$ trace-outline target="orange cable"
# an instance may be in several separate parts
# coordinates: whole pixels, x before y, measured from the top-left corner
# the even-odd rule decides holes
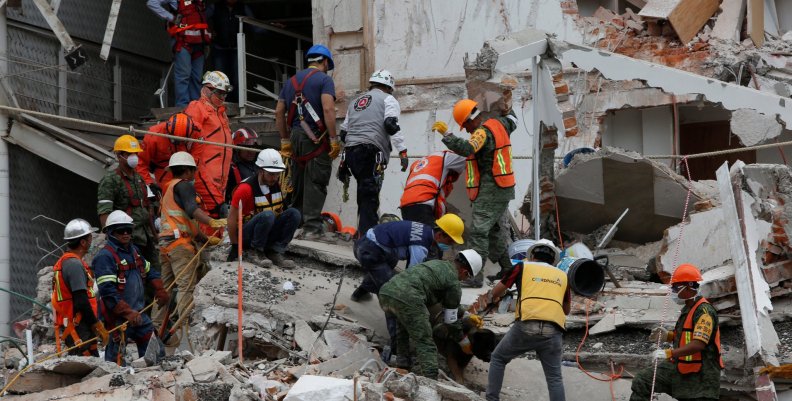
[[[594,372],[605,376],[605,378],[597,377],[593,376],[590,372],[585,369],[580,362],[579,357],[580,351],[588,335],[589,321],[589,307],[591,300],[587,298],[585,307],[586,317],[585,330],[584,335],[576,351],[576,361],[579,369],[590,378],[598,381],[609,382],[612,399],[614,401],[616,400],[615,394],[613,388],[613,382],[619,379],[624,371],[623,364],[620,368],[617,374],[611,364],[611,368],[612,373],[608,375],[604,373]]]

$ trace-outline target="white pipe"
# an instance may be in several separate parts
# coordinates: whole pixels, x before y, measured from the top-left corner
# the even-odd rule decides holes
[[[6,113],[0,113],[0,288],[11,290],[10,285],[10,175],[9,150],[6,141],[2,138],[7,136],[8,119]],[[7,46],[8,40],[5,7],[1,7],[0,12],[0,77],[7,74]],[[10,336],[10,294],[0,290],[0,336]]]
[[[31,364],[34,362],[33,345],[32,331],[26,328],[25,332],[27,351],[28,363]]]
[[[534,231],[534,240],[540,240],[540,217],[539,202],[540,194],[539,175],[541,148],[539,106],[539,81],[540,73],[538,60],[539,56],[532,57],[531,78],[531,83],[533,130],[533,140],[532,179],[533,183],[532,194],[532,203]]]

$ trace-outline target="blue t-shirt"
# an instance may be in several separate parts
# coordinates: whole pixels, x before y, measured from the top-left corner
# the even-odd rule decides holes
[[[326,74],[320,70],[309,77],[303,86],[302,93],[311,105],[320,119],[324,119],[321,101],[321,95],[326,94],[332,95],[335,100],[335,89],[333,80]],[[282,89],[279,95],[279,100],[283,100],[286,104],[287,111],[288,111],[295,96],[295,90],[290,78]],[[313,68],[308,68],[296,73],[296,79],[298,84],[302,82],[311,70],[316,70]],[[318,128],[310,117],[307,110],[303,110],[303,114],[313,130]],[[292,126],[296,128],[299,124],[299,119],[296,113],[294,119]]]
[[[434,245],[434,236],[432,227],[418,222],[406,221],[397,221],[378,225],[371,229],[367,233],[367,237],[375,241],[379,246],[396,253],[399,260],[408,260],[408,268],[416,264],[421,263],[426,259],[429,250]]]

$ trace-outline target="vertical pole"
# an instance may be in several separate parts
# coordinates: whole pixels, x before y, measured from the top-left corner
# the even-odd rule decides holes
[[[120,64],[120,60],[117,54],[115,58],[115,63],[113,67],[113,92],[114,114],[114,118],[117,122],[123,119],[122,108],[122,68]]]
[[[59,66],[58,71],[58,114],[62,116],[68,116],[68,73],[66,68],[65,49],[61,46],[59,51],[58,62]]]
[[[243,360],[243,278],[242,255],[243,250],[242,225],[242,201],[240,200],[238,207],[239,212],[237,217],[238,219],[238,256],[238,317],[238,334],[237,338],[238,346],[238,357],[240,364]],[[233,235],[233,233],[229,233],[229,235]]]
[[[532,79],[531,84],[533,129],[532,164],[532,180],[533,184],[532,193],[532,206],[533,216],[534,240],[540,240],[540,215],[539,204],[540,192],[539,177],[541,146],[541,140],[539,110],[539,79],[540,75],[539,68],[538,55],[532,58]]]
[[[6,141],[2,139],[8,135],[8,115],[4,111],[0,116],[0,288],[11,290],[10,279],[10,174],[9,148]],[[7,61],[8,57],[7,46],[8,41],[6,13],[5,7],[0,7],[0,76],[5,76],[8,72]],[[0,336],[10,336],[10,295],[6,292],[0,292]]]
[[[246,114],[247,92],[246,60],[246,48],[243,21],[240,17],[239,24],[239,31],[237,35],[237,74],[238,80],[237,84],[238,98],[239,116],[243,118]]]
[[[303,59],[304,61],[302,46],[302,40],[300,39],[296,39],[297,43],[297,48],[295,52],[295,67],[297,71],[304,69],[304,65]]]

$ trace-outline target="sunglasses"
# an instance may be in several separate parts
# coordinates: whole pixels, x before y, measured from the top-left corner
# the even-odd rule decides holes
[[[212,92],[215,95],[219,97],[226,97],[228,93],[225,91],[224,91],[217,89],[213,89]]]
[[[672,285],[671,290],[674,293],[678,293],[687,288],[687,285]]]
[[[113,230],[114,235],[115,234],[124,235],[128,235],[132,233],[133,229],[132,227],[122,227],[124,228],[120,228]]]

